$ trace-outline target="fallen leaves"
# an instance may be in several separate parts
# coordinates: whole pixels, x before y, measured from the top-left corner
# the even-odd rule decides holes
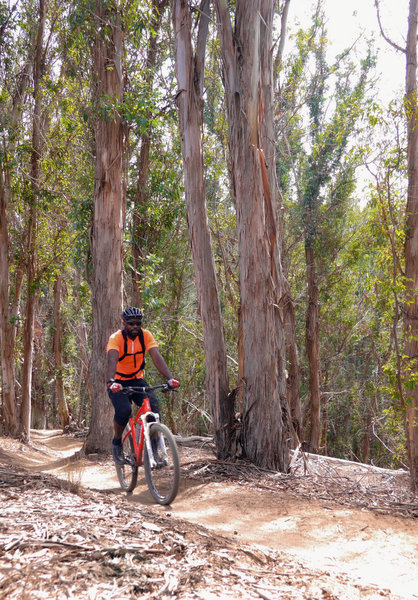
[[[259,546],[242,544],[238,541],[214,534],[203,528],[174,518],[158,509],[128,502],[125,495],[91,491],[71,486],[48,475],[31,472],[11,466],[0,466],[0,598],[11,600],[63,599],[92,600],[170,599],[174,598],[191,599],[288,600],[322,600],[326,598],[344,600],[395,598],[384,591],[363,587],[326,572],[307,569],[286,554]],[[215,463],[209,462],[204,470],[198,465],[199,477],[219,476]],[[276,475],[264,474],[263,483],[268,486],[281,481]],[[241,478],[252,473],[242,464],[235,467]],[[221,463],[217,468],[231,475],[233,466]]]
[[[289,494],[294,494],[301,498],[330,501],[342,505],[359,508],[366,508],[384,514],[389,514],[393,516],[418,517],[418,505],[417,496],[411,491],[408,473],[402,470],[394,471],[317,455],[311,455],[300,452],[292,461],[291,473],[287,474],[262,469],[244,460],[234,461],[203,460],[183,466],[183,474],[192,479],[216,481],[227,481],[255,487],[259,490],[273,492],[284,491]]]

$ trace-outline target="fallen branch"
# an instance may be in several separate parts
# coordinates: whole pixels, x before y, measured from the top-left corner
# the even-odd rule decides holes
[[[190,443],[200,442],[201,443],[206,444],[213,443],[213,437],[195,436],[184,437],[177,435],[175,436],[174,436],[177,443],[181,445],[186,445]]]

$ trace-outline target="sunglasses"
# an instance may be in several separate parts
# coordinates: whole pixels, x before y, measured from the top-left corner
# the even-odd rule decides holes
[[[126,324],[128,326],[138,326],[140,327],[142,323],[142,321],[127,321]]]

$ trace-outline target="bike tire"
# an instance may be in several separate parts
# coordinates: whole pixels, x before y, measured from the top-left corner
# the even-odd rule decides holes
[[[170,504],[175,498],[179,489],[180,473],[180,464],[177,446],[174,438],[170,430],[165,425],[156,422],[150,424],[150,437],[151,441],[163,436],[168,459],[168,463],[163,466],[151,469],[147,448],[144,448],[144,466],[146,481],[152,496],[157,503],[164,505]],[[158,443],[157,460],[162,461],[163,457],[160,445]]]
[[[122,489],[128,492],[132,492],[136,487],[138,475],[138,467],[136,464],[132,434],[131,433],[124,439],[129,429],[129,424],[125,429],[122,437],[125,441],[123,443],[123,452],[126,460],[126,464],[122,465],[115,464],[118,479]]]

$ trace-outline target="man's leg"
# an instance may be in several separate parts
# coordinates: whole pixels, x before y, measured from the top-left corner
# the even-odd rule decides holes
[[[115,421],[113,422],[114,428],[114,437],[117,439],[121,439],[125,426],[120,425],[120,424]]]
[[[142,393],[138,392],[133,395],[133,399],[135,403],[138,407],[141,407],[143,402],[144,398],[148,397],[150,402],[151,411],[158,414],[161,418],[158,400],[153,392]],[[130,384],[136,387],[146,387],[148,386],[147,382],[143,379],[137,379],[134,384]],[[155,420],[152,418],[150,418],[150,421]]]
[[[122,436],[125,426],[123,426],[114,421],[114,437],[112,441],[112,453],[113,459],[116,464],[123,465],[125,462],[123,451]]]
[[[114,393],[108,390],[109,395],[115,410],[113,425],[114,429],[114,437],[112,441],[112,455],[115,463],[122,465],[125,463],[123,452],[122,439],[123,432],[127,423],[131,415],[131,404],[127,394]]]

